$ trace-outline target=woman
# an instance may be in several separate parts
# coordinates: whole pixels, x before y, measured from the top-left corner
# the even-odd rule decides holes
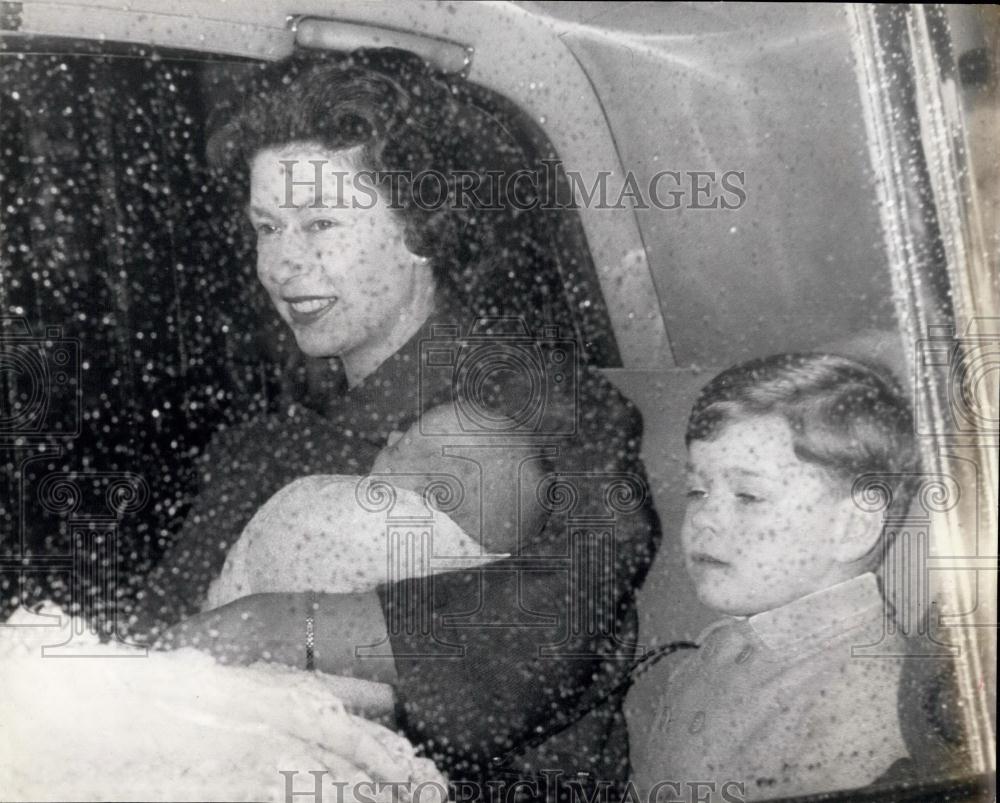
[[[136,612],[136,628],[156,631],[189,617],[169,634],[174,643],[195,643],[231,661],[274,660],[305,667],[307,615],[315,634],[314,662],[319,670],[388,682],[395,687],[397,723],[453,778],[483,779],[504,771],[562,770],[614,781],[627,773],[627,752],[619,695],[607,695],[622,679],[635,630],[634,595],[653,557],[660,528],[643,489],[639,413],[595,372],[573,365],[574,349],[492,337],[490,325],[475,327],[480,314],[496,312],[495,275],[516,274],[501,293],[513,303],[538,271],[509,255],[519,236],[509,225],[517,215],[457,198],[459,170],[482,174],[516,152],[497,123],[460,101],[460,90],[408,53],[379,51],[315,64],[293,62],[269,72],[219,142],[223,157],[250,170],[248,214],[257,236],[257,275],[303,354],[337,378],[320,403],[292,405],[281,414],[220,433],[201,460],[203,488],[178,538],[168,549]],[[476,443],[476,426],[490,432],[492,409],[525,423],[510,435],[530,459],[544,458],[556,471],[535,495],[550,514],[542,534],[523,543],[518,556],[491,565],[491,571],[457,571],[383,587],[377,594],[265,594],[246,597],[209,614],[195,615],[229,548],[259,506],[284,485],[305,474],[365,474],[388,440],[417,422],[423,410],[451,403],[471,435],[455,448],[490,470]],[[452,356],[464,348],[455,333],[475,333],[481,368],[461,376],[439,360],[421,361],[430,342]],[[448,180],[447,204],[427,179],[428,170]],[[561,366],[540,377],[509,368],[530,365]],[[530,746],[537,736],[562,729],[537,750]],[[486,264],[502,265],[502,273],[483,273]],[[580,581],[582,565],[596,582]],[[532,397],[541,381],[546,398]]]

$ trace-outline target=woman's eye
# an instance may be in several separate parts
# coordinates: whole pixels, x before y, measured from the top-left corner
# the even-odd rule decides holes
[[[689,489],[686,493],[686,498],[690,500],[696,500],[705,498],[707,496],[707,492],[701,489]]]
[[[328,219],[317,219],[309,223],[307,227],[309,231],[325,231],[333,228],[338,225],[335,221]]]
[[[259,223],[254,226],[255,233],[259,236],[270,236],[278,231],[277,227],[268,223]]]
[[[737,498],[742,502],[746,504],[753,504],[763,502],[763,498],[751,493],[741,492],[736,494]]]

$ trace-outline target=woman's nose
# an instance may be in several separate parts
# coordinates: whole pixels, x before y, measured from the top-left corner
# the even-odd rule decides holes
[[[277,284],[283,284],[309,270],[309,263],[303,250],[290,238],[284,239],[280,242],[272,244],[265,250],[261,249],[258,253],[258,268],[262,278]]]

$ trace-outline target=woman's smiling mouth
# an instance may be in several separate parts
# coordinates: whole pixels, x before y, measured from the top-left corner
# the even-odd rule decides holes
[[[340,297],[334,296],[328,297],[309,297],[285,298],[292,322],[299,324],[306,324],[314,322],[335,306]]]

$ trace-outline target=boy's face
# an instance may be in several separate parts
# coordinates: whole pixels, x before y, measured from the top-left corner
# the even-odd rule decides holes
[[[792,432],[784,419],[774,416],[736,420],[724,425],[713,440],[692,442],[689,450],[688,505],[681,533],[686,565],[702,603],[729,615],[746,616],[772,609],[851,577],[852,573],[843,559],[842,542],[853,519],[850,499],[821,467],[801,460],[794,454]]]

